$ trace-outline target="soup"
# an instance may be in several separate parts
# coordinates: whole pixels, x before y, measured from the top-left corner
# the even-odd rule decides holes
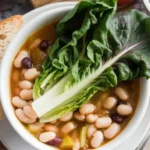
[[[137,106],[139,98],[140,88],[140,80],[138,79],[133,80],[119,83],[117,87],[113,88],[110,88],[104,92],[100,91],[96,92],[88,102],[89,103],[84,104],[78,109],[73,112],[69,112],[64,116],[56,120],[50,122],[42,123],[41,124],[36,114],[32,108],[31,104],[33,101],[33,85],[36,79],[39,75],[42,70],[42,65],[45,60],[48,56],[49,51],[56,38],[55,35],[55,28],[56,22],[41,29],[30,36],[25,43],[21,48],[16,57],[12,66],[11,78],[10,79],[11,91],[12,103],[17,117],[22,123],[29,132],[42,142],[55,147],[62,149],[75,150],[79,150],[96,148],[110,141],[116,137],[127,125],[133,116]]]

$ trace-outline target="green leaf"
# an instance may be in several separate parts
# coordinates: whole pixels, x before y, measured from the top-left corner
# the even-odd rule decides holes
[[[43,68],[44,69],[40,76],[35,82],[34,89],[35,94],[38,99],[31,104],[39,117],[41,122],[47,122],[55,120],[61,117],[69,112],[73,112],[83,104],[88,102],[89,99],[99,90],[104,91],[111,87],[115,87],[121,81],[131,80],[137,77],[150,77],[150,46],[149,42],[150,34],[150,18],[146,15],[136,10],[132,10],[125,12],[113,13],[116,9],[116,1],[102,0],[96,0],[92,1],[88,0],[86,1],[82,1],[71,11],[63,18],[57,26],[57,40],[52,49],[49,55],[49,59],[44,63]]]
[[[116,8],[116,0],[103,2],[102,0],[96,0],[92,1],[88,0],[89,1],[82,1],[61,20],[58,24],[56,29],[57,37],[58,38],[52,47],[50,51],[49,57],[45,63],[43,65],[43,71],[39,77],[36,81],[34,87],[34,99],[36,99],[43,95],[47,90],[43,91],[43,88],[47,89],[47,85],[48,86],[50,90],[53,86],[49,86],[50,81],[51,82],[56,83],[65,75],[69,72],[70,68],[74,68],[74,63],[75,65],[79,61],[79,57],[85,57],[86,53],[84,52],[88,43],[89,39],[88,39],[91,35],[90,33],[86,39],[85,36],[88,31],[89,33],[93,31],[92,26],[97,24],[98,20],[101,18],[104,11],[108,11],[110,10],[109,14],[111,15],[115,10]],[[47,77],[51,72],[56,72],[50,79],[45,81],[45,78],[48,79]],[[73,69],[72,74],[79,70],[77,70]],[[77,78],[74,74],[74,78],[78,79]],[[45,85],[44,87],[42,86],[41,88],[41,85]]]

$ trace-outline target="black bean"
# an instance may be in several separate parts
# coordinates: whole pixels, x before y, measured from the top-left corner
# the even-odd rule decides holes
[[[39,47],[40,47],[40,50],[44,51],[48,49],[49,45],[49,42],[46,40],[42,40]]]
[[[127,104],[127,102],[122,100],[118,100],[117,105],[118,106],[122,104]]]
[[[22,66],[23,67],[27,69],[31,68],[32,66],[32,59],[30,57],[27,57],[23,58],[21,62]]]
[[[59,147],[62,141],[63,140],[59,137],[55,137],[54,139],[48,142],[48,144],[52,146]]]
[[[113,113],[111,116],[112,120],[117,123],[119,124],[123,122],[124,121],[124,117],[119,115],[118,113]]]

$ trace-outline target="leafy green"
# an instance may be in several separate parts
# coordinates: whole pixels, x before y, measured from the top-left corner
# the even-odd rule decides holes
[[[61,20],[57,26],[57,40],[54,44],[50,51],[49,58],[44,64],[42,73],[36,81],[34,88],[34,92],[33,95],[35,100],[45,93],[50,89],[65,75],[70,71],[70,68],[75,68],[71,71],[75,78],[76,76],[76,68],[74,67],[78,67],[79,59],[79,58],[83,57],[87,54],[84,52],[86,49],[86,45],[88,44],[92,37],[90,37],[90,32],[92,33],[93,31],[93,26],[95,26],[98,22],[98,20],[102,18],[103,13],[107,11],[110,17],[111,15],[115,10],[116,8],[116,0],[111,0],[113,1],[106,0],[105,2],[101,0],[88,0],[86,1],[82,1]],[[86,63],[91,63],[88,59],[84,59],[81,63],[88,64]],[[86,37],[87,32],[89,32],[89,33]]]
[[[59,118],[69,112],[75,110],[85,103],[99,90],[104,91],[110,87],[114,87],[121,81],[131,80],[137,77],[150,77],[150,46],[149,42],[150,34],[150,18],[146,15],[136,10],[132,10],[125,12],[114,13],[116,9],[116,0],[108,1],[110,0],[94,0],[92,1],[88,0],[86,1],[82,1],[60,21],[57,27],[57,40],[53,46],[49,55],[49,57],[43,66],[43,71],[40,76],[36,81],[34,85],[34,95],[35,99],[38,98],[32,105],[37,114],[40,118],[41,122],[51,121]]]

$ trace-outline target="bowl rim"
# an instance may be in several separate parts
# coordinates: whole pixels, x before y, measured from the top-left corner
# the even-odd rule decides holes
[[[51,3],[46,5],[32,10],[25,14],[23,17],[24,22],[28,22],[30,17],[33,16],[34,16],[33,19],[36,15],[37,17],[37,14],[41,14],[41,11],[42,10],[44,9],[44,12],[42,12],[43,13],[49,11],[51,9],[59,8],[60,7],[70,6],[74,6],[79,2],[71,1],[63,1],[65,2],[61,2]],[[24,27],[24,24],[23,25]]]
[[[143,0],[143,2],[148,11],[150,12],[150,1],[148,0]]]
[[[56,8],[42,14],[36,17],[32,20],[25,26],[23,27],[13,40],[9,46],[6,52],[2,61],[1,75],[0,80],[1,81],[0,85],[1,89],[0,87],[2,98],[2,104],[6,115],[9,121],[13,127],[23,139],[29,143],[33,146],[39,149],[48,150],[53,149],[55,149],[51,147],[44,144],[40,142],[29,133],[22,125],[18,120],[13,112],[13,108],[11,104],[9,94],[8,94],[10,91],[9,85],[6,84],[5,80],[8,80],[9,76],[12,62],[11,64],[8,64],[8,59],[13,60],[12,56],[9,53],[9,52],[15,45],[14,43],[18,41],[19,37],[21,37],[24,32],[37,20],[39,19],[39,20],[43,18],[43,16],[48,16],[57,12],[59,12],[59,14],[62,10],[64,11],[68,9],[68,10],[72,8],[72,6],[67,6],[69,7]],[[132,128],[128,125],[117,137],[110,142],[99,148],[97,149],[102,150],[110,150],[113,148],[114,148],[120,144],[129,136],[133,133],[138,126],[142,119],[146,111],[146,108],[149,101],[149,94],[148,89],[150,89],[150,85],[149,81],[146,81],[146,79],[141,79],[141,83],[145,83],[144,84],[141,91],[147,95],[143,95],[148,99],[145,100],[145,104],[142,100],[139,101],[144,103],[141,108],[141,111],[139,111],[134,115],[129,124],[133,123],[132,124],[132,127],[135,122],[136,122],[136,127]],[[3,88],[3,85],[5,85],[5,83],[7,88]],[[13,57],[16,55],[19,49],[14,53],[16,53]],[[9,112],[8,109],[11,110],[12,113]],[[141,118],[138,117],[139,114]],[[137,118],[137,117],[139,118],[137,122]],[[139,113],[143,112],[142,113],[142,114]],[[8,68],[9,70],[6,69]],[[122,137],[121,139],[119,138]],[[13,116],[13,120],[12,118]],[[128,129],[128,133],[127,131]]]

